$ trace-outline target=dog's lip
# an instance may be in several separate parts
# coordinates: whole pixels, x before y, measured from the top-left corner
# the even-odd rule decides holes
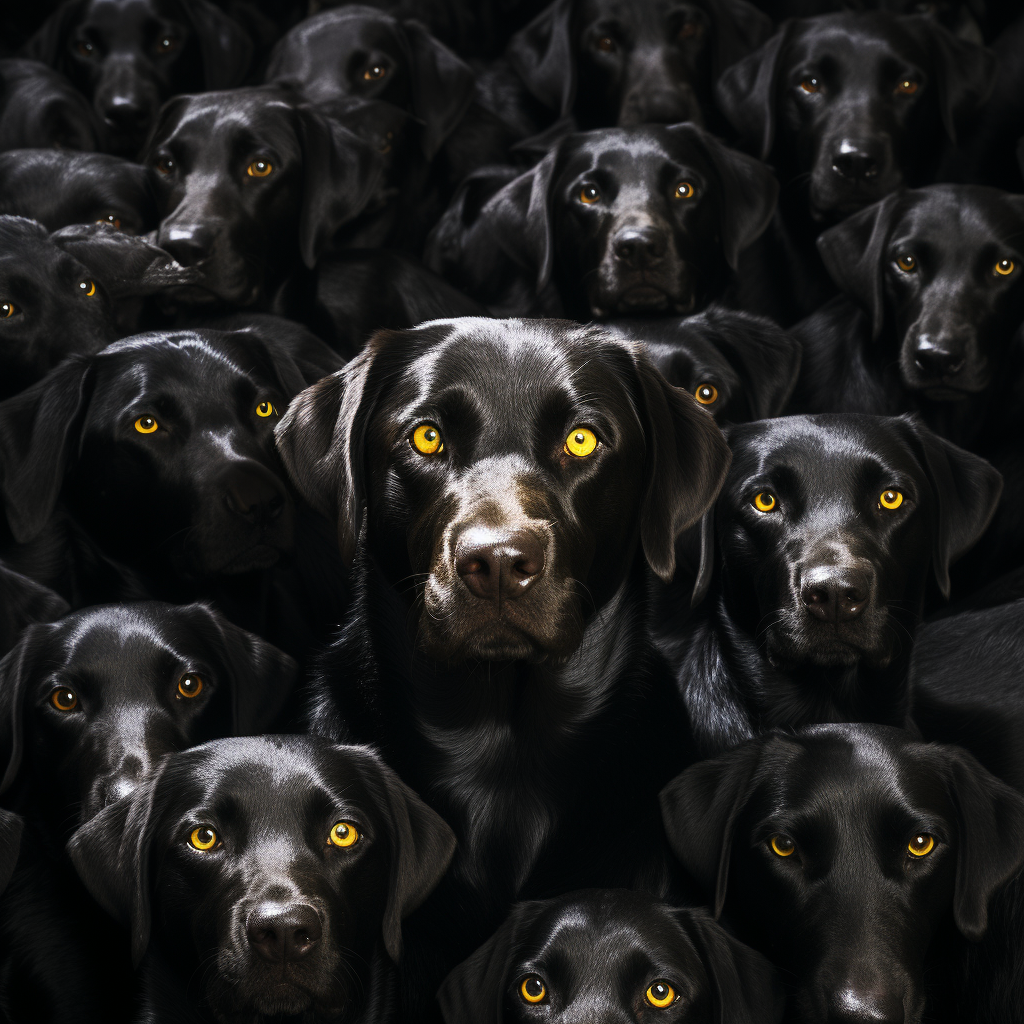
[[[938,384],[929,383],[910,385],[916,390],[920,392],[931,401],[961,401],[983,392],[988,385],[972,385],[966,386],[942,383]]]

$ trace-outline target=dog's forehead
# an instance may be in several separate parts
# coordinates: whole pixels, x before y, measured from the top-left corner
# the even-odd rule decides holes
[[[799,27],[787,50],[788,61],[832,59],[840,61],[845,68],[866,70],[876,67],[882,61],[901,60],[922,64],[929,64],[927,52],[910,31],[901,24],[898,18],[873,12],[842,14],[798,22]]]
[[[639,130],[607,129],[569,137],[563,147],[564,161],[560,177],[562,181],[590,172],[601,171],[620,181],[661,183],[661,175],[668,170],[689,170],[707,174],[707,161],[699,146],[688,135],[653,127]]]
[[[176,141],[183,138],[201,143],[200,152],[205,148],[215,153],[230,149],[238,140],[273,143],[280,146],[298,146],[293,126],[295,113],[291,103],[275,88],[255,87],[246,89],[206,93],[187,97],[173,121],[167,125],[158,142]],[[217,140],[218,146],[210,147],[211,140]]]
[[[894,239],[908,238],[928,240],[941,249],[951,248],[958,262],[962,264],[962,250],[965,245],[997,244],[1002,241],[1020,246],[1024,229],[1024,215],[1021,208],[1007,200],[1006,194],[994,189],[981,187],[940,185],[908,192],[893,219],[889,235]],[[954,238],[955,246],[949,246],[949,240]]]

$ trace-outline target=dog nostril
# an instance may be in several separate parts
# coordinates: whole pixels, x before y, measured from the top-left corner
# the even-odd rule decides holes
[[[269,962],[297,961],[306,958],[322,939],[322,926],[319,915],[313,907],[303,904],[284,905],[273,903],[265,903],[256,908],[249,916],[246,925],[246,936],[249,943],[261,958]]]
[[[870,588],[865,580],[850,580],[848,576],[833,576],[804,585],[801,590],[801,598],[808,613],[819,620],[834,623],[850,621],[859,617],[865,610],[870,598]]]
[[[506,532],[472,528],[465,532],[456,544],[455,569],[465,586],[479,599],[498,602],[502,599],[515,599],[531,587],[543,572],[545,561],[544,544],[530,531]]]
[[[864,992],[853,990],[845,990],[834,994],[829,998],[827,1019],[830,1024],[905,1024],[905,1012],[902,998],[894,994],[882,992]]]

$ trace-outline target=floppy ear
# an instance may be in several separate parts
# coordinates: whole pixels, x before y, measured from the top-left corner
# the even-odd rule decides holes
[[[88,401],[91,361],[87,356],[71,356],[40,381],[14,397],[0,403],[0,483],[8,522],[16,541],[26,543],[37,536],[51,516],[61,489],[82,416]]]
[[[783,987],[776,971],[765,957],[731,936],[702,910],[681,910],[676,912],[682,925],[696,945],[712,985],[716,1024],[778,1024],[782,1017],[785,999]]]
[[[933,514],[933,568],[942,596],[948,599],[950,591],[949,567],[981,538],[995,513],[1003,487],[1003,477],[990,463],[940,437],[911,414],[899,418],[908,434],[928,477],[936,507]]]
[[[878,339],[885,322],[884,283],[885,249],[901,198],[901,193],[894,193],[846,218],[842,222],[819,235],[816,244],[827,272],[839,288],[864,308],[871,318],[873,339]]]
[[[945,747],[949,760],[948,787],[958,814],[957,865],[954,898],[954,918],[961,933],[971,941],[979,941],[985,934],[988,924],[988,908],[995,893],[1018,872],[1024,863],[1024,798],[1015,790],[991,774],[968,751],[955,747]]]
[[[381,155],[368,143],[338,123],[305,106],[295,108],[297,128],[303,152],[305,178],[303,203],[300,215],[299,232],[300,253],[306,266],[312,268],[320,254],[340,227],[357,216],[370,200],[382,172]]]
[[[773,34],[773,23],[771,18],[746,0],[721,0],[709,9],[715,21],[716,44],[714,69],[716,78],[727,68],[764,43]]]
[[[210,91],[225,90],[241,85],[251,63],[254,47],[249,36],[238,23],[208,0],[182,0],[182,4],[199,38],[203,62],[205,90]]]
[[[373,357],[372,342],[343,369],[323,379],[301,393],[291,402],[285,415],[275,429],[275,442],[293,485],[313,508],[337,524],[339,548],[346,563],[351,564],[360,528],[363,501],[360,470],[362,438],[355,433],[355,418],[362,402],[365,383]]]
[[[52,67],[59,67],[63,62],[61,58],[65,51],[68,34],[84,6],[84,0],[65,0],[24,45],[21,56],[37,60]]]
[[[731,459],[731,453],[723,435],[711,415],[703,410],[692,396],[669,383],[655,366],[646,351],[637,346],[633,349],[642,402],[640,412],[645,434],[645,489],[641,507],[641,540],[646,558],[654,572],[667,583],[672,580],[676,569],[675,546],[679,537],[711,508],[723,484]]]
[[[745,807],[764,751],[765,740],[754,738],[714,758],[697,763],[680,774],[661,791],[660,800],[663,820],[670,847],[688,872],[713,898],[714,917],[720,917],[725,901],[736,820]]]
[[[554,0],[531,23],[511,37],[504,55],[531,94],[545,106],[557,112],[559,117],[567,116],[573,105],[576,91],[576,61],[571,35],[572,0]]]
[[[414,112],[423,125],[421,144],[426,157],[431,160],[462,118],[473,97],[475,77],[471,67],[440,42],[417,20],[404,21],[405,34],[411,51]]]
[[[775,132],[775,111],[778,76],[781,68],[781,56],[788,42],[792,23],[787,20],[778,31],[756,50],[724,71],[715,87],[715,98],[723,113],[739,134],[743,147],[763,160],[767,160],[772,150]]]
[[[0,563],[0,606],[3,610],[0,620],[0,653],[7,653],[19,640],[26,627],[32,624],[51,622],[67,614],[70,610],[68,603],[58,594],[34,580]],[[0,783],[0,793],[4,785]]]
[[[15,869],[20,851],[20,845],[24,822],[20,816],[0,807],[0,895],[4,891]]]

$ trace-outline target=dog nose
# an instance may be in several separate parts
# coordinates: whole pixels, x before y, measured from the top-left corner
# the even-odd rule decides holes
[[[871,595],[870,582],[864,573],[845,570],[830,569],[805,575],[801,596],[808,613],[820,620],[833,623],[850,621],[860,616],[866,607]]]
[[[149,114],[148,109],[133,98],[124,96],[114,96],[103,111],[106,121],[114,128],[126,134],[139,134],[146,126]]]
[[[935,336],[924,334],[919,337],[914,355],[915,363],[921,371],[937,378],[956,376],[964,368],[965,362],[961,343],[951,338],[940,335]]]
[[[905,1015],[902,998],[890,992],[867,992],[851,989],[847,989],[836,993],[829,999],[828,1014],[829,1024],[886,1024],[904,1024]]]
[[[617,234],[614,241],[614,252],[616,259],[633,269],[640,269],[657,264],[665,254],[667,248],[664,233],[652,227],[626,228]]]
[[[225,484],[225,502],[231,511],[254,525],[266,525],[280,516],[285,506],[285,495],[279,484],[268,474],[257,473],[240,467],[230,473]]]
[[[466,531],[456,544],[455,569],[465,585],[474,595],[484,600],[499,602],[502,598],[515,600],[528,590],[542,574],[545,563],[545,549],[539,538],[531,532],[523,530],[505,532],[488,529],[475,528]]]
[[[270,963],[302,960],[315,948],[322,938],[322,927],[319,915],[313,907],[305,904],[282,904],[269,902],[260,905],[249,915],[246,925],[247,940],[261,958]]]
[[[876,177],[879,172],[880,156],[879,147],[871,143],[843,140],[833,156],[833,169],[842,177],[854,180],[864,180]]]
[[[213,232],[207,224],[197,223],[179,226],[171,226],[160,231],[157,244],[166,251],[182,266],[191,266],[199,262],[210,254],[213,244]]]

